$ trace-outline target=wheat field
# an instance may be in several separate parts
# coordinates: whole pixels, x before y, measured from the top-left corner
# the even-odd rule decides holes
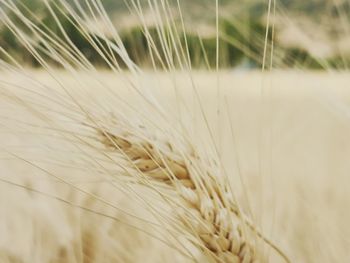
[[[312,71],[302,68],[278,69],[280,51],[269,38],[274,29],[269,25],[276,1],[268,1],[266,36],[261,35],[261,70],[219,68],[219,24],[216,20],[216,65],[211,69],[196,68],[191,60],[187,39],[183,40],[175,25],[179,21],[184,28],[181,9],[178,20],[173,17],[167,1],[148,1],[157,24],[165,24],[165,30],[158,25],[158,38],[151,35],[143,20],[145,15],[139,1],[130,1],[131,8],[140,19],[151,59],[154,68],[140,67],[128,52],[112,25],[99,0],[86,0],[88,11],[80,10],[77,1],[42,1],[57,25],[55,33],[41,24],[40,16],[27,10],[17,9],[16,1],[4,0],[0,4],[2,26],[7,27],[28,54],[21,60],[8,46],[0,47],[0,131],[0,263],[176,262],[250,263],[279,262],[350,262],[349,195],[350,145],[348,138],[350,118],[349,74],[345,71],[328,70]],[[73,25],[106,65],[102,66],[90,61],[91,57],[76,45],[67,34],[69,23]],[[92,27],[89,18],[99,22],[108,33]],[[30,56],[40,67],[24,65]],[[216,1],[216,18],[220,12]]]
[[[247,208],[246,199],[248,195],[251,208],[260,227],[282,246],[294,262],[347,262],[348,233],[347,223],[350,217],[347,209],[349,198],[347,189],[349,181],[347,172],[349,168],[348,153],[350,146],[347,139],[348,132],[347,107],[350,97],[347,87],[348,76],[344,74],[333,75],[305,73],[276,73],[263,76],[259,73],[223,72],[221,78],[223,105],[227,103],[228,113],[221,123],[226,126],[216,133],[221,140],[223,163],[232,181],[239,199]],[[44,195],[27,192],[17,186],[2,184],[2,248],[4,260],[23,262],[51,262],[55,252],[59,258],[60,249],[64,248],[69,255],[75,249],[73,244],[83,246],[84,258],[91,254],[91,262],[140,262],[146,252],[149,262],[163,261],[170,262],[181,262],[185,259],[172,258],[177,253],[154,240],[152,253],[147,248],[150,241],[148,236],[121,223],[67,205]],[[77,149],[70,151],[68,146],[53,137],[58,133],[54,131],[39,132],[22,130],[25,125],[20,122],[37,123],[31,113],[24,109],[15,111],[8,105],[2,104],[1,115],[11,117],[1,126],[13,129],[8,131],[4,130],[1,137],[2,147],[37,165],[82,188],[91,190],[118,207],[124,207],[128,211],[137,211],[144,217],[152,217],[134,201],[130,201],[122,192],[109,185],[92,170],[85,170],[83,156]],[[73,191],[54,178],[18,159],[5,154],[1,160],[2,178],[23,185],[28,185],[45,193],[57,195],[79,205],[84,204],[118,217],[123,215]],[[209,124],[216,128],[215,100],[211,99],[217,92],[210,87],[215,84],[215,76],[198,72],[193,75],[209,117]],[[153,91],[162,103],[171,109],[176,106],[172,92],[163,88],[173,86],[167,76],[149,74],[144,78],[157,80],[159,87],[152,87]],[[133,97],[119,85],[120,78],[108,72],[101,74],[101,79],[117,89],[126,101],[134,104]],[[182,72],[176,76],[180,83],[182,96],[189,98],[190,88],[186,86],[186,78]],[[31,76],[52,87],[46,72],[31,72]],[[259,154],[260,122],[260,112],[265,112],[263,143]],[[261,102],[261,89],[262,85],[270,94],[269,108]],[[85,86],[103,101],[109,101],[104,92],[95,90],[93,86]],[[26,83],[14,75],[8,74],[1,78],[12,83]],[[197,112],[195,131],[202,130],[201,112]],[[73,233],[89,231],[87,241]],[[234,125],[234,137],[226,119],[228,115]],[[74,82],[61,71],[60,78],[69,82]],[[191,107],[192,100],[188,100],[186,106]],[[128,254],[131,245],[135,251]],[[88,243],[79,244],[83,240]]]

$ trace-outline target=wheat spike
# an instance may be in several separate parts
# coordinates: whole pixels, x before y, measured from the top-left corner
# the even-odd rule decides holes
[[[129,162],[130,166],[149,179],[165,184],[174,189],[184,204],[185,208],[177,212],[177,216],[182,223],[190,237],[189,239],[202,251],[216,262],[232,263],[233,262],[241,263],[263,262],[255,245],[254,231],[249,231],[246,224],[232,196],[225,185],[208,170],[199,170],[196,166],[201,160],[193,151],[185,157],[174,149],[171,143],[167,142],[160,145],[159,141],[154,142],[139,138],[130,132],[107,132],[97,128],[101,142],[107,147],[122,155]]]

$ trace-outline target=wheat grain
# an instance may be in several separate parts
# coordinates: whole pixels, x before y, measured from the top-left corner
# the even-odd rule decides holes
[[[108,132],[95,127],[98,131],[100,140],[106,147],[113,149],[127,160],[132,168],[149,179],[171,186],[178,194],[185,205],[185,209],[178,209],[177,216],[185,228],[190,240],[200,249],[207,254],[217,262],[241,262],[245,263],[256,262],[263,262],[255,245],[254,231],[248,230],[246,222],[229,190],[222,179],[214,176],[209,169],[203,169],[202,161],[193,150],[185,155],[177,151],[175,146],[169,142],[161,143],[143,138],[141,139],[130,131],[117,133]]]

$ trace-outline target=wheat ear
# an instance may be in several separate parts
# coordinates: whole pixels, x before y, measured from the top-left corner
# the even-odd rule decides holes
[[[164,143],[136,135],[132,129],[121,129],[111,132],[101,128],[93,127],[98,131],[100,142],[117,153],[128,162],[133,169],[146,178],[168,186],[174,190],[184,205],[185,209],[177,211],[177,216],[193,244],[215,262],[240,263],[264,262],[258,251],[255,240],[258,234],[247,224],[226,184],[217,177],[212,175],[213,168],[203,169],[204,164],[192,149],[186,155],[178,150],[169,141]]]

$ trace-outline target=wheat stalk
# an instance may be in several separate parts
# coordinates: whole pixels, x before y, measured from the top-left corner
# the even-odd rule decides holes
[[[262,236],[240,211],[239,207],[232,194],[225,179],[221,174],[219,167],[202,158],[192,149],[186,153],[179,149],[178,145],[168,141],[162,142],[156,139],[147,139],[147,130],[138,135],[135,129],[127,129],[119,125],[121,129],[116,132],[93,125],[99,134],[100,141],[106,146],[112,149],[128,162],[129,168],[134,169],[134,174],[162,185],[167,186],[176,193],[182,203],[175,206],[177,218],[188,238],[193,244],[216,262],[240,262],[244,263],[257,262],[263,262],[264,259],[258,248],[256,241],[257,237],[262,238]],[[56,52],[57,46],[66,50],[70,54],[69,49],[51,39],[46,40],[48,34],[38,29],[18,11],[19,16],[28,27],[36,31],[52,56],[66,68],[70,68],[65,57],[61,57],[59,52]],[[119,69],[118,65],[113,64],[115,58],[112,51],[112,43],[104,37],[101,38],[106,42],[111,54],[107,52],[96,38],[91,38],[89,34],[85,34],[87,39],[114,70]],[[18,36],[22,37],[26,46],[32,54],[44,65],[46,64],[26,36],[11,21],[7,21],[8,25]],[[135,66],[128,56],[119,50],[117,45],[117,51],[132,72],[136,72]],[[61,2],[77,21],[81,20],[70,7],[66,5],[66,1]],[[86,33],[83,22],[79,28],[82,33]],[[170,58],[168,64],[173,67],[173,63]],[[50,5],[45,1],[51,12]],[[16,11],[16,7],[11,7]]]

